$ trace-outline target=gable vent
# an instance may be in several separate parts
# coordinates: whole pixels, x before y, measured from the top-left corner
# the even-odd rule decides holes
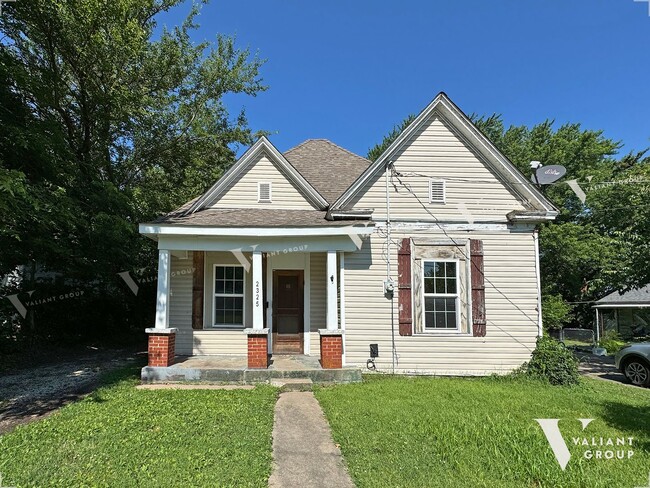
[[[263,203],[269,203],[272,201],[271,196],[272,198],[272,187],[270,182],[258,182],[258,202]]]
[[[444,180],[429,179],[429,203],[446,203],[446,185]]]

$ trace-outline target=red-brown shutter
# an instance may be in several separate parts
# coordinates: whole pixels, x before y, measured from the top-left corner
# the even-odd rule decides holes
[[[203,329],[204,292],[204,261],[205,253],[202,251],[193,251],[193,276],[192,299],[192,329]]]
[[[413,334],[412,321],[412,295],[411,284],[412,280],[411,271],[411,247],[409,238],[404,238],[398,253],[398,293],[399,315],[399,334],[402,336],[410,336]]]
[[[482,337],[486,336],[485,290],[484,281],[484,263],[483,242],[480,240],[470,239],[471,280],[473,336]]]

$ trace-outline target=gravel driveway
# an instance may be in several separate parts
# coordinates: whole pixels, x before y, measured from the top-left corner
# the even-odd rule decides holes
[[[90,349],[54,363],[47,363],[3,373],[0,377],[0,434],[10,431],[17,425],[44,417],[62,406],[73,401],[90,392],[97,386],[99,378],[103,373],[125,365],[135,360],[137,354],[132,350],[94,350]]]
[[[581,354],[580,357],[579,371],[583,375],[600,379],[612,381],[629,385],[624,376],[624,375],[617,370],[614,365],[614,358],[610,356],[598,356],[590,354]]]

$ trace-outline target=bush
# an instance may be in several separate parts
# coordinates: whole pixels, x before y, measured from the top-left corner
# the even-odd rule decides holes
[[[599,347],[606,348],[608,355],[613,355],[617,353],[625,344],[618,332],[609,330],[611,331],[605,331],[599,343]]]
[[[577,365],[577,361],[571,351],[566,348],[563,344],[549,337],[546,336],[538,338],[536,349],[533,351],[531,360],[524,368],[526,373],[531,376],[545,379],[554,385],[573,385],[579,383],[579,375]]]

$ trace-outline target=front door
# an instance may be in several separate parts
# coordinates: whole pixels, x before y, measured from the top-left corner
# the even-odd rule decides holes
[[[273,300],[272,304],[273,312],[272,332],[273,354],[303,354],[304,313],[303,270],[273,270]]]

